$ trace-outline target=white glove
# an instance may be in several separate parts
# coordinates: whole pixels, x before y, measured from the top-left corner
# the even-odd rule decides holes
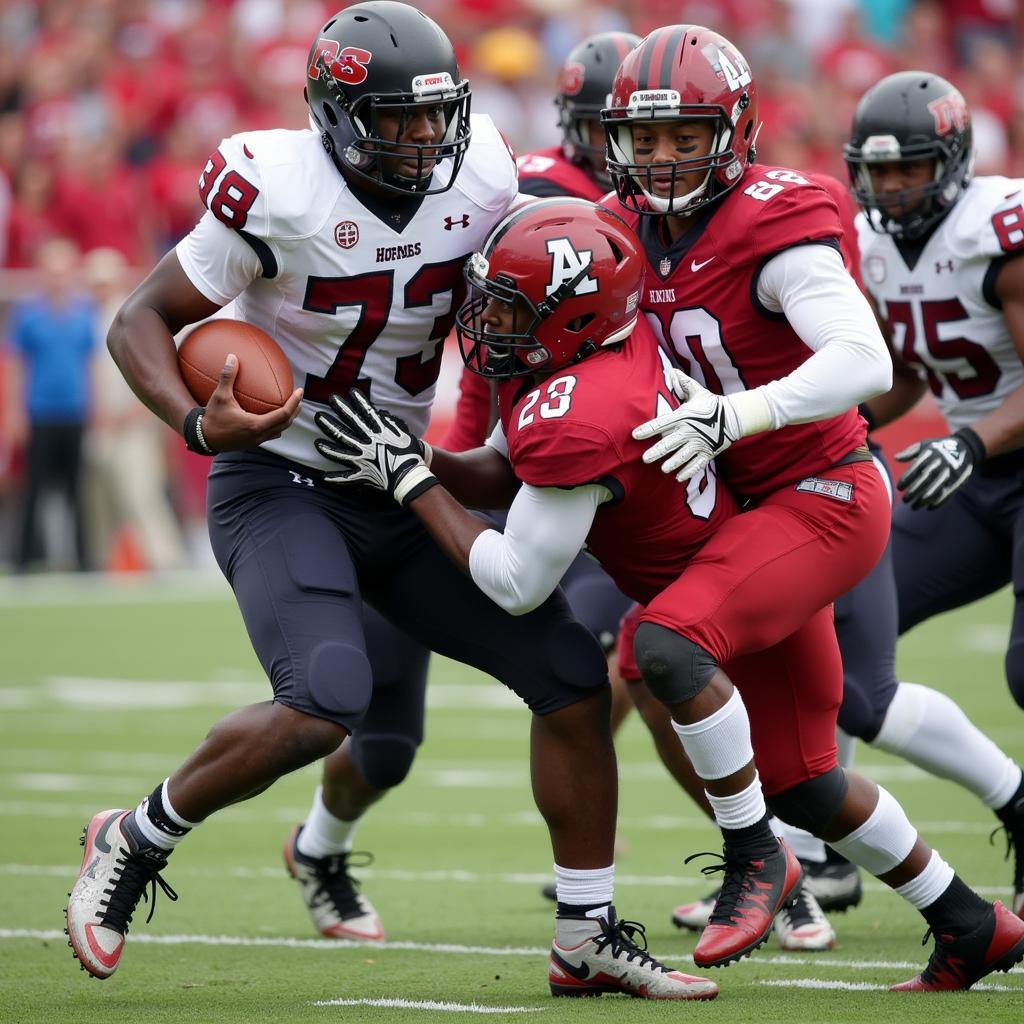
[[[741,437],[768,429],[773,425],[770,406],[759,388],[726,396],[715,395],[679,369],[672,369],[672,391],[684,402],[679,408],[634,428],[632,435],[636,440],[645,440],[661,433],[661,440],[645,451],[643,457],[644,463],[652,463],[669,456],[660,467],[666,473],[676,472],[676,479],[681,482],[696,476],[715,458]]]
[[[323,477],[325,482],[335,484],[361,483],[390,494],[400,504],[404,505],[439,482],[428,469],[425,457],[430,449],[411,432],[402,420],[383,410],[377,410],[359,391],[351,391],[347,400],[335,394],[328,396],[337,418],[325,412],[317,412],[314,417],[317,426],[330,440],[317,438],[314,445],[322,455],[344,467],[343,471]]]

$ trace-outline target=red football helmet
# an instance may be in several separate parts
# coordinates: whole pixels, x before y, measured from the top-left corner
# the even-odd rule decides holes
[[[635,326],[645,262],[639,240],[616,214],[583,199],[553,198],[530,202],[518,208],[494,228],[482,252],[472,255],[465,266],[470,297],[457,313],[456,328],[463,360],[470,370],[493,380],[557,371],[627,337]],[[511,331],[496,333],[484,320],[485,310],[493,300],[516,310]]]
[[[676,25],[656,29],[623,60],[614,81],[610,106],[602,114],[608,146],[607,166],[622,204],[642,214],[687,213],[720,197],[737,183],[746,167],[755,160],[754,147],[758,131],[756,86],[748,64],[734,45],[722,36],[702,26]],[[631,126],[636,123],[664,120],[713,122],[716,130],[710,153],[701,156],[651,164],[638,164],[635,159]],[[702,170],[707,172],[701,184],[684,196],[675,196],[676,176]],[[672,175],[673,190],[668,197],[655,195],[651,176],[668,173]]]

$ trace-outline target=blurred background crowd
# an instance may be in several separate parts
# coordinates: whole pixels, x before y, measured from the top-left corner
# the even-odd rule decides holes
[[[307,126],[302,94],[308,49],[319,27],[339,6],[333,0],[0,0],[0,572],[48,568],[174,569],[207,561],[204,509],[206,461],[185,452],[183,443],[132,397],[105,350],[106,327],[127,291],[195,223],[202,210],[195,185],[200,169],[221,138],[242,130]],[[761,107],[760,160],[847,177],[840,154],[854,107],[863,90],[894,70],[920,68],[938,72],[959,86],[973,111],[978,173],[1024,174],[1024,5],[1016,0],[539,0],[418,0],[417,5],[449,32],[473,89],[473,110],[490,114],[520,154],[559,141],[553,98],[558,66],[575,43],[595,32],[622,29],[643,34],[662,24],[695,23],[711,26],[735,42],[756,73]],[[443,379],[436,416],[450,415],[455,372]]]

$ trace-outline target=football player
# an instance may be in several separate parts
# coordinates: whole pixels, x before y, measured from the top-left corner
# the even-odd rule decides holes
[[[70,942],[84,969],[102,979],[117,970],[131,917],[147,886],[169,888],[160,875],[173,848],[211,813],[266,789],[281,775],[323,757],[361,726],[373,691],[360,614],[363,598],[421,644],[494,675],[523,698],[534,714],[531,736],[535,799],[549,826],[556,862],[567,878],[556,936],[592,933],[580,968],[595,977],[611,971],[625,992],[651,998],[706,998],[715,985],[671,971],[635,945],[632,929],[612,912],[616,776],[603,652],[556,592],[530,615],[514,617],[481,598],[411,514],[375,492],[325,486],[323,472],[334,465],[313,449],[314,416],[332,394],[365,391],[422,431],[427,422],[445,339],[461,295],[463,265],[512,205],[517,193],[513,156],[488,117],[469,117],[470,87],[460,76],[452,44],[436,24],[413,7],[387,0],[370,0],[342,10],[321,29],[309,52],[306,82],[311,130],[247,132],[225,140],[203,168],[199,190],[208,210],[199,223],[127,299],[107,342],[131,386],[164,421],[182,429],[189,448],[213,460],[208,495],[211,542],[273,689],[273,701],[244,708],[219,722],[189,758],[134,809],[102,811],[85,828],[83,865],[65,912]],[[235,300],[239,316],[272,334],[290,358],[298,388],[281,410],[261,416],[246,414],[232,396],[237,361],[229,359],[207,408],[196,408],[177,370],[172,334]]]
[[[906,71],[885,78],[866,93],[857,107],[845,156],[855,197],[863,211],[857,222],[864,284],[888,330],[895,370],[893,390],[867,404],[872,423],[881,426],[910,409],[930,389],[949,426],[950,435],[918,441],[896,456],[909,465],[896,484],[904,499],[895,506],[892,528],[893,597],[862,607],[864,627],[888,653],[887,663],[857,679],[862,692],[847,730],[938,775],[955,780],[976,794],[999,818],[1014,857],[1013,910],[1024,911],[1024,787],[1020,767],[978,731],[948,697],[929,688],[896,681],[892,655],[896,636],[938,613],[957,608],[1014,581],[1015,607],[1005,665],[1010,689],[1020,706],[1024,701],[1024,321],[1024,180],[995,176],[972,178],[971,120],[964,98],[952,84],[931,72]]]
[[[711,680],[693,697],[666,696],[727,839],[721,917],[715,914],[693,953],[697,966],[721,966],[750,952],[765,939],[775,912],[801,884],[800,866],[775,837],[761,857],[781,859],[782,876],[738,861],[733,851],[757,840],[767,821],[763,799],[756,822],[745,825],[747,793],[729,793],[728,780],[742,771],[754,792],[761,792],[752,765],[754,749],[769,793],[797,789],[808,820],[814,816],[814,782],[835,758],[834,728],[838,694],[823,694],[816,678],[791,673],[832,638],[832,658],[817,668],[829,680],[841,675],[829,607],[822,607],[791,634],[743,646],[742,623],[769,623],[782,589],[722,585],[736,548],[752,543],[742,514],[709,460],[681,485],[651,465],[631,425],[653,410],[665,417],[676,403],[681,380],[637,310],[646,261],[638,240],[611,211],[579,200],[549,199],[511,213],[466,265],[471,297],[458,313],[456,327],[466,364],[500,383],[500,424],[484,448],[458,456],[439,452],[429,467],[413,435],[388,413],[379,411],[359,395],[331,400],[335,413],[318,413],[319,451],[342,467],[326,478],[343,485],[373,485],[413,509],[451,559],[496,603],[516,614],[527,614],[545,600],[584,543],[623,590],[645,606],[636,647],[645,679],[687,672],[678,662],[682,643],[663,642],[657,674],[644,664],[643,623],[684,608],[705,635],[723,638],[721,665],[691,651],[698,673],[711,668]],[[881,796],[884,817],[898,826],[880,834],[872,784],[848,772],[839,804],[821,831],[844,835],[865,863],[895,882],[889,862],[909,846],[916,861],[945,863],[920,840],[894,800]],[[988,930],[981,963],[968,962],[959,988],[1024,956],[1024,922],[1004,911]],[[459,505],[495,488],[502,477],[521,481],[501,534]],[[556,938],[549,963],[552,991],[573,991],[581,985],[577,949]],[[957,879],[957,899],[997,912]],[[852,500],[833,515],[858,520],[865,516]],[[727,699],[711,716],[702,712],[722,692]],[[870,543],[873,532],[859,528],[860,537]]]
[[[827,192],[796,171],[753,162],[759,123],[756,83],[744,57],[727,39],[698,25],[656,29],[621,64],[605,115],[609,167],[620,203],[644,244],[648,264],[640,305],[664,348],[677,360],[681,407],[636,428],[637,439],[659,439],[644,456],[681,480],[698,478],[712,458],[746,508],[734,527],[738,541],[722,553],[716,589],[765,604],[762,614],[700,620],[705,593],[697,604],[670,592],[647,605],[636,632],[637,663],[649,688],[671,706],[683,745],[707,786],[724,838],[727,880],[695,952],[695,963],[724,962],[751,947],[750,926],[770,928],[770,915],[750,897],[754,884],[774,894],[790,870],[766,820],[764,798],[752,765],[711,761],[700,746],[716,729],[739,728],[740,712],[719,674],[722,662],[804,634],[808,642],[790,648],[785,673],[793,692],[789,723],[778,721],[782,706],[750,704],[759,769],[798,737],[821,752],[798,774],[765,778],[763,791],[778,818],[811,832],[897,890],[925,916],[937,941],[926,969],[897,990],[964,988],[994,969],[1004,969],[1024,955],[1024,921],[974,894],[939,855],[926,847],[891,794],[836,765],[835,716],[842,692],[842,670],[834,629],[806,633],[818,616],[869,573],[885,550],[890,508],[884,482],[871,460],[858,404],[890,389],[892,368],[869,305],[842,264],[837,211]],[[815,721],[803,717],[827,705],[832,713]]]
[[[360,729],[324,762],[323,775],[305,822],[289,833],[284,850],[286,866],[298,883],[316,929],[326,937],[383,941],[384,925],[350,869],[356,863],[369,863],[372,855],[353,850],[354,837],[367,809],[407,777],[423,737],[429,651],[366,605],[364,623],[375,694]],[[574,195],[598,199],[608,188],[597,180],[603,165],[603,131],[598,122],[621,57],[640,41],[638,36],[611,31],[584,40],[565,59],[556,100],[564,135],[564,145],[518,158],[521,195]],[[630,604],[592,560],[580,554],[561,583],[575,615],[595,635],[606,651],[614,644],[620,618]],[[439,445],[448,451],[460,451],[481,445],[493,422],[493,384],[465,369],[460,384],[460,395],[453,423]],[[629,697],[613,679],[613,727],[620,722],[629,706]],[[675,771],[686,772],[685,757],[676,757]],[[543,887],[544,894],[556,900],[555,884]]]

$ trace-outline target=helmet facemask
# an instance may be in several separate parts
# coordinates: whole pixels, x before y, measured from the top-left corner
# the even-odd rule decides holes
[[[330,70],[322,50],[314,60],[327,96],[320,105],[310,104],[310,111],[327,149],[341,165],[362,179],[390,192],[405,195],[429,195],[444,192],[451,188],[467,152],[471,136],[470,119],[471,94],[468,81],[455,82],[448,72],[413,77],[408,93],[367,93],[351,101]],[[435,111],[444,127],[443,135],[436,142],[422,143],[399,141],[415,111]],[[435,183],[433,173],[444,161],[448,162],[445,173]],[[382,130],[381,123],[386,120],[390,126]],[[398,170],[405,163],[406,171]]]

